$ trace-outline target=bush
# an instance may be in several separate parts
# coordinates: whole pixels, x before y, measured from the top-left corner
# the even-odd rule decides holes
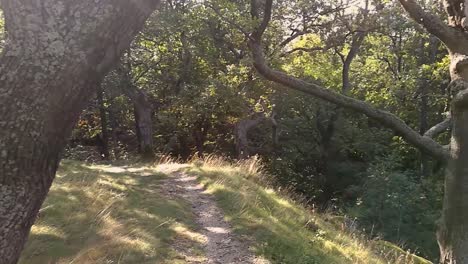
[[[438,248],[435,235],[436,223],[440,212],[442,196],[441,183],[437,183],[432,179],[421,179],[416,173],[409,171],[397,171],[398,163],[388,159],[371,166],[367,172],[367,176],[361,193],[361,197],[357,199],[356,205],[349,210],[350,214],[357,218],[359,223],[373,236],[380,236],[384,239],[401,244],[430,259],[437,259]]]

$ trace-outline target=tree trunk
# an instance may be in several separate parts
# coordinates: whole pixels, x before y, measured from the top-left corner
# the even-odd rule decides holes
[[[468,263],[468,177],[467,173],[468,169],[468,138],[465,136],[468,135],[468,110],[458,111],[452,111],[453,119],[453,126],[451,146],[451,157],[449,161],[445,182],[445,194],[444,198],[442,219],[440,223],[438,234],[438,240],[440,248],[441,263],[459,264]]]
[[[317,114],[317,127],[321,138],[320,147],[321,160],[319,169],[321,176],[321,183],[324,191],[321,196],[322,204],[325,209],[333,197],[334,189],[334,175],[330,175],[330,161],[334,158],[336,158],[336,148],[333,143],[333,140],[337,131],[343,129],[347,121],[346,121],[342,107],[336,107],[329,115],[324,118],[324,115],[320,108]],[[341,93],[344,95],[349,95],[352,90],[352,84],[350,78],[351,65],[354,59],[358,54],[364,40],[368,33],[364,31],[356,33],[353,36],[350,49],[347,55],[339,54],[342,61],[342,86]],[[326,121],[322,119],[328,119]]]
[[[118,125],[117,115],[115,107],[113,103],[111,103],[108,109],[109,125],[111,131],[110,136],[110,147],[113,151],[113,158],[117,159],[117,160],[121,158],[120,155],[119,146]]]
[[[134,103],[134,110],[136,127],[136,131],[138,139],[138,143],[139,151],[143,159],[149,161],[154,158],[153,141],[153,134],[152,107],[145,94],[139,93],[137,97],[133,99]]]
[[[134,105],[134,112],[135,126],[138,142],[138,149],[140,153],[143,160],[147,161],[151,161],[155,156],[153,148],[153,122],[152,118],[153,114],[153,108],[151,103],[146,93],[139,89],[129,80],[130,76],[126,76],[126,80],[124,81],[123,88],[124,93],[130,98]]]
[[[97,98],[99,106],[100,115],[101,127],[102,144],[101,149],[100,151],[103,158],[107,160],[109,159],[109,145],[108,126],[106,108],[104,104],[104,97],[102,87],[101,85],[97,85],[97,89],[96,94],[97,92]]]
[[[190,74],[192,66],[192,55],[190,50],[188,44],[186,33],[182,30],[180,38],[182,46],[182,48],[180,52],[180,60],[182,63],[180,71],[180,76],[176,83],[175,88],[175,93],[178,94],[185,89],[186,84],[190,81],[191,77]]]
[[[134,105],[134,112],[135,126],[138,143],[138,149],[141,156],[144,161],[150,161],[154,159],[155,155],[153,147],[153,122],[152,118],[153,114],[153,107],[147,94],[142,90],[138,88],[132,76],[132,65],[128,61],[127,65],[121,65],[118,69],[122,79],[122,89],[126,96],[131,100]],[[128,52],[128,57],[130,57],[130,52]]]
[[[450,155],[445,180],[445,189],[442,216],[437,234],[440,250],[440,262],[446,264],[461,264],[468,263],[468,161],[468,82],[468,56],[466,55],[451,53],[451,72],[452,82],[450,86],[453,96],[451,107],[452,125],[452,134],[450,146]]]
[[[425,12],[415,0],[400,0],[401,4],[414,21],[423,25],[427,31],[438,37],[446,46],[450,55],[450,68],[451,82],[449,86],[452,96],[451,106],[452,128],[452,134],[449,154],[447,158],[448,163],[445,181],[445,189],[442,216],[437,234],[440,250],[440,263],[447,264],[461,264],[468,263],[468,141],[468,27],[467,23],[468,11],[464,6],[464,2],[456,0],[444,0],[443,2],[447,10],[450,27],[436,16]]]
[[[144,24],[145,20],[156,7],[158,1],[144,0],[92,0],[70,1],[49,0],[45,1],[2,0],[1,5],[4,12],[6,29],[8,38],[3,52],[0,57],[0,259],[2,264],[9,264],[17,262],[32,225],[53,181],[60,159],[61,152],[81,111],[93,94],[93,89],[118,59],[121,54]]]

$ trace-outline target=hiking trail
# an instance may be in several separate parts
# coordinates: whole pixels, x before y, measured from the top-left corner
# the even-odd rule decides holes
[[[197,256],[186,242],[177,237],[173,246],[176,251],[185,258],[186,263],[230,264],[239,263],[264,264],[268,264],[268,261],[260,257],[255,256],[249,249],[250,241],[241,241],[240,238],[233,233],[230,224],[224,220],[224,215],[221,209],[217,206],[216,202],[211,194],[206,193],[202,185],[197,182],[197,178],[179,170],[183,168],[181,165],[178,171],[166,171],[168,178],[162,181],[160,186],[162,194],[169,199],[182,198],[191,204],[192,211],[196,219],[196,223],[199,227],[198,234],[201,239],[203,246],[204,256]]]

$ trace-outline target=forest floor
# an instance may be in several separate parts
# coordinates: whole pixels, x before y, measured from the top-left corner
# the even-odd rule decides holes
[[[337,263],[405,263],[426,264],[431,263],[413,255],[388,242],[367,239],[361,234],[347,231],[343,226],[342,217],[315,213],[289,198],[262,184],[262,174],[257,163],[248,161],[244,163],[232,164],[220,160],[200,161],[189,164],[166,163],[153,165],[143,164],[114,163],[110,165],[102,165],[66,160],[61,165],[57,177],[34,225],[21,259],[20,264],[39,264],[48,263],[65,264],[136,263],[140,264],[225,263]]]

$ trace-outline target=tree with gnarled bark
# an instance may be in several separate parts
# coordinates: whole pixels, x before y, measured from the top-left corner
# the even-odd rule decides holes
[[[1,263],[8,264],[17,262],[32,225],[53,181],[60,159],[62,150],[77,118],[103,77],[116,62],[158,4],[159,0],[93,0],[71,1],[48,0],[40,1],[18,0],[2,0],[0,3],[4,13],[7,36],[6,44],[0,58],[0,255]]]
[[[388,112],[377,109],[365,102],[334,92],[314,83],[307,82],[293,77],[269,67],[264,55],[262,44],[262,37],[271,19],[273,0],[266,0],[262,13],[259,2],[251,0],[251,16],[258,24],[252,33],[248,35],[250,47],[252,52],[255,67],[260,74],[269,80],[335,104],[352,109],[378,121],[397,132],[409,143],[431,156],[447,163],[443,209],[442,216],[437,234],[440,250],[440,262],[455,264],[468,263],[468,218],[465,214],[468,210],[468,165],[466,161],[468,157],[468,74],[468,25],[467,21],[468,11],[465,7],[468,3],[460,0],[443,0],[449,19],[449,24],[445,23],[438,17],[425,11],[415,0],[400,0],[401,4],[412,19],[423,26],[427,31],[440,39],[447,47],[451,61],[450,68],[451,82],[449,86],[452,94],[450,120],[434,126],[423,135],[412,129],[396,116]],[[451,124],[452,137],[450,145],[446,148],[435,141],[431,137],[445,130]]]

